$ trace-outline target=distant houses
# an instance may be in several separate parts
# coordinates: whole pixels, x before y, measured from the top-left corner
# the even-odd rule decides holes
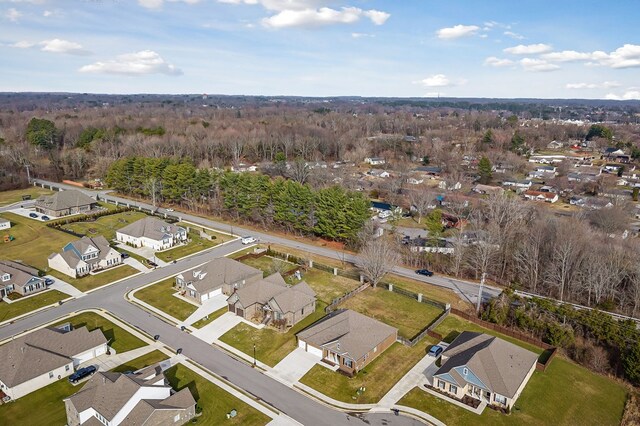
[[[40,277],[37,269],[24,265],[20,263],[6,260],[0,260],[0,299],[5,298],[9,293],[15,292],[23,296],[37,293],[46,289],[45,279]]]
[[[372,165],[384,165],[386,162],[387,161],[383,158],[379,157],[366,157],[364,160],[365,163]]]

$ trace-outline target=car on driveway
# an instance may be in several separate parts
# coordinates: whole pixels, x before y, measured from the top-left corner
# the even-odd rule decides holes
[[[443,352],[444,348],[438,345],[435,345],[431,347],[428,353],[429,356],[432,356],[437,358]]]
[[[241,238],[241,241],[243,245],[251,244],[256,242],[257,241],[256,238],[255,238],[251,236],[246,236]]]
[[[44,215],[40,218],[44,221],[47,221],[51,219],[47,216],[45,215]]]
[[[433,276],[433,272],[427,269],[419,269],[415,271],[417,273],[415,274],[426,276]]]
[[[51,285],[56,281],[50,278],[46,278],[45,281],[45,285],[49,286],[50,285]]]
[[[29,217],[34,218],[38,218],[38,215],[37,214],[32,212],[33,213],[29,213]]]
[[[131,256],[127,253],[119,253],[121,254],[121,258],[124,259],[126,259],[130,257]]]
[[[69,382],[74,384],[86,377],[87,377],[94,374],[97,370],[98,369],[94,366],[90,366],[82,368],[81,368],[71,375],[68,377]]]

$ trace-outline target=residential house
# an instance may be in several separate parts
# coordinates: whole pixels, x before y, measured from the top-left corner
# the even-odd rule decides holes
[[[304,330],[297,334],[298,347],[332,365],[337,365],[341,371],[351,376],[355,375],[396,341],[397,337],[397,329],[381,322],[351,310],[342,309],[331,313]]]
[[[62,252],[51,254],[48,258],[48,264],[50,268],[63,273],[73,278],[75,278],[89,274],[90,272],[109,268],[116,266],[122,263],[122,258],[120,253],[111,247],[107,241],[103,236],[91,237],[85,237],[69,243],[63,247]]]
[[[512,187],[518,189],[528,189],[532,186],[532,181],[527,179],[525,180],[509,179],[507,179],[502,182],[502,186]]]
[[[64,399],[68,426],[88,425],[101,425],[113,426],[126,425],[184,425],[196,416],[196,402],[188,386],[177,392],[171,387],[160,366],[152,366],[131,374],[126,374],[103,371],[97,373],[84,385],[80,391]]]
[[[462,186],[463,185],[459,182],[451,183],[447,183],[446,179],[439,182],[438,187],[440,189],[453,191],[460,190]]]
[[[528,161],[532,163],[546,164],[559,163],[563,161],[567,158],[565,155],[531,155]]]
[[[20,263],[7,260],[0,260],[0,299],[7,296],[10,293],[15,292],[23,296],[33,294],[42,291],[46,289],[45,279],[39,277],[39,273],[37,269],[29,267]]]
[[[435,166],[420,166],[413,169],[414,174],[416,174],[426,178],[434,179],[440,176],[442,172],[442,168]]]
[[[468,396],[502,408],[511,408],[518,398],[535,370],[537,361],[539,355],[496,337],[481,333],[464,331],[446,349],[442,354],[441,366],[435,373],[433,377],[433,386],[441,391],[458,399]]]
[[[615,159],[619,156],[625,156],[625,152],[621,149],[619,149],[615,147],[607,147],[603,152],[603,158],[608,159],[614,160]]]
[[[499,174],[512,173],[516,168],[513,164],[502,162],[498,163],[497,163],[492,166],[492,171]]]
[[[36,211],[44,215],[52,217],[60,217],[75,214],[88,213],[97,206],[97,201],[82,192],[78,190],[66,190],[57,192],[52,195],[44,195],[36,199],[34,206]]]
[[[234,172],[256,172],[258,168],[256,165],[254,165],[243,163],[239,163],[236,165],[231,166],[231,171]]]
[[[424,179],[420,177],[408,177],[406,181],[408,184],[417,185],[422,184],[424,181]]]
[[[116,239],[121,242],[137,247],[147,247],[157,251],[168,249],[177,244],[187,241],[187,232],[185,228],[172,224],[170,224],[156,217],[148,216],[119,229],[116,233]]]
[[[381,202],[375,201],[371,201],[371,205],[370,210],[379,214],[383,214],[383,216],[388,217],[394,214],[402,214],[402,207],[394,206],[388,203]]]
[[[0,229],[7,229],[11,228],[11,222],[8,220],[0,217]]]
[[[315,311],[316,307],[316,294],[306,282],[302,281],[292,286],[288,286],[283,278],[278,272],[264,279],[247,285],[236,290],[227,300],[228,310],[245,319],[268,324],[273,321],[276,327],[280,321],[284,327],[291,327]]]
[[[546,145],[548,149],[559,149],[563,148],[564,144],[563,142],[557,141],[555,140]]]
[[[539,201],[543,201],[551,203],[557,202],[559,198],[557,193],[551,192],[545,192],[532,190],[528,190],[523,193],[525,199],[530,200]]]
[[[365,163],[372,165],[382,165],[386,163],[385,159],[378,157],[366,157],[364,160]]]
[[[224,257],[215,259],[205,264],[181,273],[176,276],[176,286],[182,290],[184,296],[198,303],[201,303],[217,295],[231,295],[235,289],[241,288],[248,284],[261,280],[264,277],[262,271],[229,258]]]
[[[389,172],[385,170],[379,169],[371,169],[368,173],[370,176],[380,178],[387,178],[391,176]]]
[[[424,252],[429,253],[450,254],[454,254],[454,245],[450,242],[442,238],[435,241],[429,239],[418,237],[408,241],[408,246],[409,244],[411,252]]]
[[[618,173],[618,171],[625,167],[619,164],[605,164],[603,170],[604,172],[609,173]]]
[[[557,167],[550,165],[539,165],[535,167],[535,171],[541,173],[547,173],[556,174],[557,172]]]
[[[14,400],[55,382],[63,377],[67,377],[73,373],[75,367],[94,358],[106,353],[108,349],[107,340],[100,329],[89,331],[86,326],[68,331],[58,328],[45,328],[34,331],[0,346],[0,392],[5,394]]]

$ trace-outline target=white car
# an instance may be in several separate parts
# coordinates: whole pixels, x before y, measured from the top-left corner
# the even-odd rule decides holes
[[[167,208],[166,211],[169,212],[174,212],[174,209],[172,208]]]
[[[255,238],[251,236],[246,236],[241,238],[241,241],[243,245],[251,244],[256,242],[257,241],[256,238]]]

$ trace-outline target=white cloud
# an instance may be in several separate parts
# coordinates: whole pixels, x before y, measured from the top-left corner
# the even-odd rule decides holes
[[[26,49],[24,48],[30,48],[35,46],[35,44],[27,41],[19,41],[15,43],[10,45],[10,47]]]
[[[353,32],[355,33],[351,33],[352,38],[373,38],[376,36],[373,34],[363,33]]]
[[[152,74],[181,75],[182,71],[166,61],[156,52],[149,50],[145,50],[134,53],[120,55],[114,59],[104,62],[98,62],[84,66],[79,69],[80,72],[129,75],[134,76]]]
[[[390,15],[386,13],[373,10],[365,11],[361,9],[353,7],[346,7],[339,10],[324,7],[318,9],[305,9],[299,10],[287,9],[283,10],[272,16],[263,19],[262,23],[265,27],[274,28],[303,27],[317,27],[335,24],[351,24],[359,21],[362,16],[369,18],[375,25],[382,25]]]
[[[52,16],[55,13],[52,11],[46,10],[43,12],[43,16],[46,17]]]
[[[546,72],[558,70],[560,68],[558,65],[552,64],[542,59],[523,58],[520,62],[521,65],[525,71],[538,72]]]
[[[521,40],[525,38],[523,35],[510,31],[505,31],[503,34],[514,39]]]
[[[454,39],[469,36],[475,35],[480,28],[475,25],[456,25],[452,27],[439,29],[436,33],[439,39]]]
[[[519,45],[502,50],[506,53],[517,55],[524,55],[539,54],[551,51],[553,49],[550,45],[539,43],[540,44],[523,45]]]
[[[567,83],[565,88],[570,89],[594,89],[609,88],[618,87],[621,85],[617,82],[613,81],[606,81],[602,83]]]
[[[418,82],[427,87],[445,87],[453,85],[451,81],[447,76],[443,74],[437,74],[428,77]]]
[[[615,100],[633,100],[640,99],[640,90],[627,90],[624,94],[620,95],[615,95],[617,94],[610,93],[605,96],[606,99]]]
[[[589,53],[579,52],[571,50],[564,50],[566,51],[552,52],[541,55],[543,59],[554,62],[569,62],[587,60],[591,59],[592,55]]]
[[[509,66],[514,64],[513,60],[502,58],[498,58],[493,56],[485,59],[484,64],[484,65],[488,66],[497,67],[504,67]]]
[[[50,40],[46,40],[39,43],[42,47],[41,50],[46,52],[59,53],[78,55],[87,55],[91,53],[78,43],[60,39],[54,39]]]
[[[12,22],[17,22],[23,15],[21,12],[14,8],[9,8],[5,13],[5,18],[11,21]]]
[[[640,67],[640,45],[626,44],[623,46],[608,54],[601,52],[593,52],[592,57],[601,64],[609,66],[613,68],[621,68]]]
[[[262,5],[265,9],[273,11],[294,10],[316,9],[320,7],[324,4],[326,4],[326,0],[218,0],[219,3],[233,4],[238,5],[238,4],[255,5]]]
[[[150,9],[159,9],[163,6],[164,2],[164,0],[138,0],[138,4],[143,7]],[[195,4],[200,2],[200,0],[167,0],[170,2],[181,2],[189,4]]]

